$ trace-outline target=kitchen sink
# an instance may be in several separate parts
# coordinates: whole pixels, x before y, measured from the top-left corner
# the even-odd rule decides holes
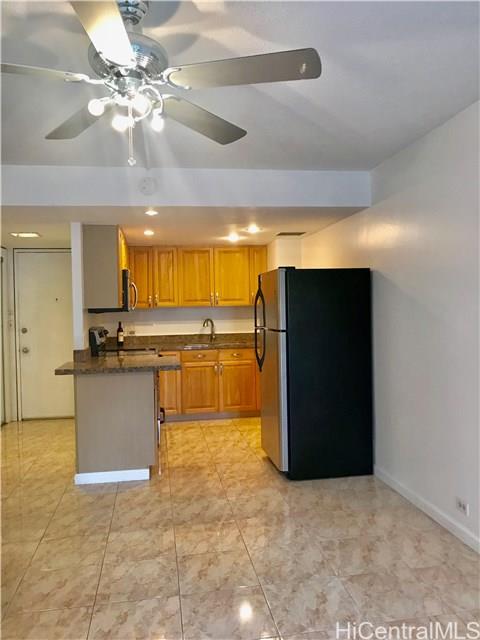
[[[196,350],[205,349],[212,345],[210,344],[212,343],[198,343],[194,344],[189,344],[184,346],[183,349],[186,350]]]

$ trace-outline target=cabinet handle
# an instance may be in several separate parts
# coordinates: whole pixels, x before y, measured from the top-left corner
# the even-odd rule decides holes
[[[241,356],[241,354],[236,352],[234,352],[230,355],[233,355],[231,356],[237,358]]]
[[[222,362],[219,366],[220,368],[220,373],[222,376],[223,372],[223,365]]]
[[[254,301],[255,295],[252,291],[251,296],[251,304],[254,304]]]
[[[158,293],[156,293],[155,296],[155,306],[158,306]]]
[[[196,357],[197,359],[201,359],[205,358],[205,354],[197,354]]]
[[[214,371],[217,375],[218,371],[218,366],[216,363],[214,366]]]
[[[215,304],[218,305],[219,299],[219,295],[217,291],[215,294]]]
[[[152,297],[150,294],[148,297],[148,304],[151,308],[152,304]]]
[[[212,292],[210,295],[210,305],[213,306],[214,304],[214,297]]]

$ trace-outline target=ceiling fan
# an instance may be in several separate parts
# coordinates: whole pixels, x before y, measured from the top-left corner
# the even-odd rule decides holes
[[[91,41],[88,53],[89,63],[97,77],[92,78],[85,74],[46,68],[3,63],[0,70],[5,73],[47,77],[68,82],[102,85],[108,93],[103,97],[94,99],[45,136],[48,139],[73,139],[106,114],[113,112],[112,125],[117,131],[129,133],[129,163],[132,167],[136,162],[133,156],[133,129],[136,123],[149,117],[152,130],[159,132],[164,128],[164,115],[222,145],[232,143],[246,135],[246,131],[178,95],[165,92],[170,88],[187,90],[202,88],[286,81],[318,78],[321,73],[321,62],[316,49],[308,48],[169,67],[166,53],[159,43],[135,30],[148,10],[148,0],[95,0],[91,1],[79,0],[70,2]]]

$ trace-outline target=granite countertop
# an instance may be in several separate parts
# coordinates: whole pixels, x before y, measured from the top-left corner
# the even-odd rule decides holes
[[[213,342],[208,334],[192,334],[136,336],[131,336],[127,335],[125,338],[125,348],[144,348],[149,347],[154,348],[158,351],[179,351],[186,350],[187,345],[201,345],[201,349],[231,349],[254,348],[254,333],[227,333],[223,334],[217,334]],[[116,339],[114,336],[107,338],[107,349],[116,345]]]
[[[178,370],[181,368],[178,358],[174,356],[166,356],[160,357],[156,354],[151,354],[147,355],[130,355],[99,357],[95,358],[89,357],[84,361],[72,362],[68,362],[59,367],[55,371],[55,375],[80,375],[102,373],[125,373],[145,371]]]

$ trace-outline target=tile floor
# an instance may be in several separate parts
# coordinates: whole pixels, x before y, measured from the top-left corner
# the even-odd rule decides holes
[[[375,478],[365,477],[295,483],[285,480],[271,465],[261,449],[258,419],[168,424],[161,437],[162,476],[143,482],[76,487],[71,483],[74,470],[74,431],[72,420],[13,423],[2,428],[2,639],[61,640],[99,639],[238,640],[277,639],[334,640],[336,621],[344,625],[363,621],[394,626],[406,620],[414,624],[457,622],[462,629],[470,621],[479,619],[479,556]]]

